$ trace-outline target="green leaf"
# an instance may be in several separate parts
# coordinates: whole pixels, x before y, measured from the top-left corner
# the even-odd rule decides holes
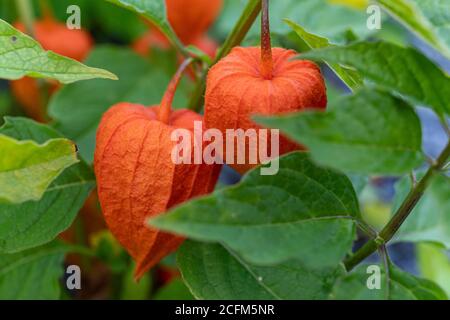
[[[176,278],[163,287],[157,291],[155,295],[152,299],[155,300],[193,300],[195,299],[181,278]]]
[[[57,122],[57,128],[66,136],[75,141],[80,149],[80,153],[87,161],[92,162],[95,148],[95,140],[97,128],[103,113],[116,103],[123,102],[138,103],[146,105],[154,105],[159,104],[169,81],[173,70],[165,67],[171,56],[166,53],[158,60],[151,63],[128,49],[105,46],[94,50],[86,61],[112,70],[120,77],[120,81],[112,81],[96,80],[78,83],[66,86],[55,95],[50,102],[49,113]],[[185,106],[179,101],[187,101],[182,98],[184,93],[180,84],[174,106]],[[153,55],[153,60],[157,59],[159,55]]]
[[[13,108],[13,98],[10,91],[1,91],[0,94],[0,125],[4,124],[3,123],[3,117],[11,113]]]
[[[450,78],[439,68],[419,52],[412,48],[405,48],[386,42],[362,42],[343,47],[331,47],[310,52],[301,55],[300,59],[324,60],[330,63],[337,63],[356,68],[363,76],[389,91],[393,91],[409,99],[414,103],[420,104],[421,103],[433,109],[439,114],[450,113],[450,101],[447,96],[450,96]]]
[[[37,41],[15,29],[5,21],[0,19],[0,78],[12,80],[16,80],[26,76],[41,78],[50,78],[55,79],[63,83],[69,83],[97,78],[118,80],[116,76],[108,71],[100,69],[88,67],[77,61],[62,56],[50,51],[45,51]]]
[[[347,33],[351,30],[360,38],[365,38],[373,32],[367,28],[366,24],[367,16],[364,11],[353,9],[346,6],[332,4],[325,0],[284,0],[280,1],[270,1],[271,31],[275,36],[284,36],[290,33],[291,29],[282,21],[285,18],[295,21],[311,32],[331,39],[337,43],[345,43]],[[225,37],[233,27],[239,15],[242,11],[247,1],[239,0],[226,0],[220,17],[215,25],[215,29],[219,31],[221,37]],[[260,38],[260,23],[257,21],[251,29],[247,38],[252,40]],[[260,40],[256,40],[258,44]]]
[[[329,47],[334,47],[335,45],[331,44],[328,39],[308,32],[303,28],[299,25],[292,21],[288,19],[283,20],[291,27],[304,43],[304,47],[308,52],[312,49],[317,49]],[[359,74],[353,70],[340,65],[335,63],[327,63],[328,65],[336,74],[349,88],[356,89],[362,84],[362,80]]]
[[[91,169],[81,160],[79,163],[66,169],[49,187],[39,201],[28,201],[18,205],[6,204],[0,204],[0,252],[11,253],[42,245],[52,240],[59,234],[69,227],[95,184],[95,178]],[[60,134],[47,126],[39,124],[28,119],[7,117],[5,125],[0,128],[0,133],[19,140],[32,140],[38,143],[43,143],[48,140],[61,138]]]
[[[130,263],[127,270],[123,276],[121,289],[120,292],[120,300],[148,300],[153,284],[152,274],[148,273],[144,274],[142,278],[137,283],[134,277],[134,270],[136,266],[135,263]]]
[[[431,244],[420,243],[417,247],[417,255],[419,268],[423,277],[438,284],[445,290],[447,295],[450,296],[450,259],[446,252],[439,247],[435,245]]]
[[[65,254],[68,250],[63,246],[56,243],[52,243],[41,247],[13,254],[0,254],[0,300],[37,300],[58,299],[60,296],[60,290],[59,281],[63,274],[63,262]]]
[[[439,175],[434,178],[421,199],[414,208],[407,220],[403,224],[393,240],[395,241],[428,242],[436,242],[450,250],[450,177]],[[406,177],[396,185],[396,195],[394,202],[393,213],[400,206],[411,188],[410,178]]]
[[[380,90],[366,88],[359,91],[354,95],[342,97],[334,101],[327,112],[308,111],[270,118],[258,118],[259,122],[267,126],[280,129],[292,138],[308,147],[314,160],[323,165],[339,169],[347,172],[377,174],[399,174],[406,173],[422,164],[424,158],[421,152],[421,128],[419,119],[413,109],[404,102]]]
[[[128,278],[124,278],[124,280],[128,281],[134,281],[134,277],[131,275],[134,270],[130,271],[132,266],[130,266],[129,256],[123,248],[114,237],[108,229],[106,229],[96,233],[91,239],[92,246],[96,257],[105,264],[106,264],[113,274],[122,274],[126,273]],[[130,285],[130,291],[134,290]],[[128,293],[128,286],[127,291]]]
[[[386,11],[408,28],[410,30],[422,38],[448,57],[450,57],[450,2],[447,0],[378,0],[378,3],[382,5]]]
[[[19,141],[4,135],[0,135],[0,203],[20,203],[31,200],[39,200],[53,180],[59,176],[66,168],[78,162],[76,154],[76,146],[70,141],[66,139],[55,139],[49,140],[44,144],[40,145],[31,140]]]
[[[419,278],[401,270],[396,267],[391,265],[390,270],[389,290],[387,290],[385,272],[381,271],[380,289],[369,289],[367,285],[370,276],[374,276],[374,272],[369,272],[366,265],[362,265],[351,273],[337,281],[336,286],[334,290],[333,297],[338,300],[383,300],[387,298],[390,300],[446,300],[447,296],[441,288],[431,281]],[[380,270],[384,269],[380,267]]]
[[[258,168],[250,172],[239,185],[217,191],[211,195],[177,207],[168,214],[152,219],[150,223],[159,228],[200,240],[213,241],[224,243],[250,263],[267,265],[274,264],[293,259],[298,259],[307,266],[336,266],[351,248],[355,233],[355,219],[359,217],[358,203],[351,183],[347,177],[332,171],[315,166],[304,153],[293,153],[280,158],[280,168],[278,174],[271,176],[261,176]]]
[[[327,299],[331,292],[336,278],[344,272],[342,266],[320,269],[315,268],[309,269],[297,262],[291,261],[279,265],[267,267],[255,266],[248,263],[218,244],[210,244],[190,241],[186,241],[180,249],[177,258],[178,263],[184,280],[191,291],[197,299],[232,300],[259,300],[298,299]]]
[[[106,0],[115,4],[137,13],[143,16],[148,19],[160,29],[177,47],[182,48],[183,46],[175,33],[172,28],[167,18],[165,0]]]

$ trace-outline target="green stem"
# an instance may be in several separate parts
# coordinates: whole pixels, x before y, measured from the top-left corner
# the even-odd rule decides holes
[[[385,300],[389,300],[390,292],[390,261],[386,246],[384,245],[383,245],[378,248],[379,253],[385,269],[385,275],[386,281],[385,285],[386,287],[385,296]]]
[[[444,119],[441,119],[441,121],[443,128],[446,133],[449,139],[450,137],[450,127],[448,123],[446,118],[444,116]]]
[[[169,122],[172,109],[172,104],[178,85],[185,70],[190,65],[193,60],[192,58],[188,58],[181,64],[176,73],[173,77],[169,84],[160,104],[158,115],[158,120],[163,123],[168,124]]]
[[[428,170],[425,175],[409,193],[406,198],[393,217],[379,234],[378,238],[369,240],[366,244],[344,262],[347,271],[351,270],[367,257],[377,250],[380,246],[384,245],[391,240],[394,235],[409,215],[424,193],[435,173],[439,173],[445,165],[450,156],[450,140],[446,147],[438,158]]]
[[[269,0],[263,0],[262,3],[261,28],[261,73],[264,79],[270,80],[273,76],[273,64],[272,51],[270,29],[269,6]]]
[[[76,243],[82,247],[86,248],[88,247],[87,242],[85,228],[81,215],[80,215],[76,218],[75,223],[75,239]],[[88,270],[90,270],[91,266],[89,257],[83,254],[80,256],[81,260],[82,268]]]
[[[240,44],[245,37],[261,11],[261,0],[249,0],[247,5],[238,21],[220,49],[213,62],[210,67],[218,62],[232,50],[232,48]],[[199,111],[202,106],[201,101],[205,91],[207,74],[209,68],[206,68],[200,78],[194,91],[188,108],[192,110]]]
[[[26,33],[31,36],[34,36],[34,13],[33,8],[30,1],[28,0],[16,0],[16,5],[21,22],[25,24]]]

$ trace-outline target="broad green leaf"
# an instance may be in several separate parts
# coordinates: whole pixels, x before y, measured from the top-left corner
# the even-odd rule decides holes
[[[4,135],[0,135],[0,203],[20,203],[32,200],[39,200],[53,180],[59,176],[66,168],[78,162],[76,154],[76,146],[70,141],[66,139],[55,139],[49,140],[44,144],[40,145],[31,140],[19,141]]]
[[[154,300],[193,300],[195,299],[186,285],[181,278],[176,278],[171,281],[166,285],[159,289],[152,298]]]
[[[450,113],[450,78],[439,68],[419,52],[412,48],[405,48],[386,42],[362,42],[343,47],[331,47],[306,53],[300,56],[301,59],[324,60],[330,63],[337,63],[356,68],[360,72],[362,76],[375,83],[386,90],[393,91],[409,99],[414,103],[423,104],[433,109],[441,115]]]
[[[291,27],[304,43],[304,48],[308,51],[312,49],[318,49],[336,46],[331,44],[328,39],[308,32],[303,28],[299,25],[288,19],[283,20]],[[335,63],[328,63],[328,65],[345,84],[350,88],[355,89],[362,84],[362,80],[358,73],[353,70],[346,68]]]
[[[70,83],[78,81],[98,78],[118,80],[116,76],[108,71],[100,69],[88,67],[72,59],[62,56],[50,51],[45,51],[37,41],[15,29],[5,21],[0,19],[0,78],[12,80],[16,80],[26,76],[41,78],[50,78],[55,79],[63,83]]]
[[[387,299],[392,300],[448,300],[445,292],[437,285],[431,281],[419,278],[401,270],[394,266],[390,266],[389,290],[387,284],[383,267],[380,267],[381,272],[380,289],[369,289],[367,285],[368,280],[373,284],[369,277],[374,276],[373,270],[367,269],[369,265],[362,265],[354,271],[337,281],[333,295],[334,299],[341,300],[383,300]]]
[[[440,286],[445,290],[447,295],[450,296],[450,258],[448,254],[441,248],[433,244],[420,243],[417,247],[417,256],[419,268],[423,277],[438,284]]]
[[[59,299],[60,295],[60,287],[59,282],[63,274],[63,261],[67,249],[63,246],[56,243],[52,243],[41,247],[12,254],[0,254],[0,300],[36,300]]]
[[[154,24],[175,44],[180,47],[182,47],[182,44],[173,30],[167,18],[165,0],[105,0],[135,12],[143,16],[148,19]]]
[[[320,267],[337,265],[350,249],[355,235],[355,219],[359,217],[358,203],[351,183],[347,177],[338,173],[315,166],[304,153],[292,153],[280,159],[279,172],[272,176],[261,176],[259,168],[250,172],[239,185],[217,191],[211,195],[177,207],[168,214],[152,219],[150,223],[159,228],[200,240],[220,242],[225,244],[251,263],[268,265],[296,259],[308,266]]]
[[[439,51],[450,58],[450,2],[447,0],[377,0],[378,3],[381,4],[386,11],[403,24],[410,30],[422,38],[433,46]]]
[[[39,201],[28,201],[18,205],[0,204],[0,252],[11,253],[39,246],[53,240],[56,236],[69,227],[95,184],[95,180],[92,170],[82,161],[77,164],[66,169],[49,187]],[[48,140],[61,138],[60,134],[47,126],[39,124],[28,119],[18,118],[7,118],[4,126],[0,128],[0,133],[19,140],[32,140],[38,143],[43,143]]]
[[[53,119],[57,121],[57,128],[66,136],[75,141],[80,149],[80,153],[88,162],[92,161],[95,148],[95,140],[97,128],[103,113],[116,103],[125,102],[144,104],[149,106],[159,104],[172,74],[172,68],[166,67],[172,56],[166,53],[158,56],[155,52],[152,56],[155,61],[151,63],[128,49],[105,46],[94,50],[86,61],[112,70],[120,77],[119,81],[94,80],[89,82],[83,82],[66,86],[55,95],[50,102],[49,113]],[[185,99],[175,98],[174,107],[185,107]],[[183,88],[181,85],[178,89],[177,97],[183,97]]]
[[[318,163],[348,172],[374,174],[398,174],[407,173],[411,170],[421,165],[424,159],[421,150],[421,128],[419,119],[413,109],[404,102],[380,90],[367,88],[359,91],[354,95],[342,97],[334,101],[327,112],[308,111],[270,118],[258,118],[259,122],[270,127],[278,128],[287,134],[292,138],[308,147],[314,160]]]
[[[450,250],[450,178],[442,175],[439,175],[434,178],[431,184],[426,190],[422,198],[416,205],[408,218],[401,227],[394,240],[399,241],[426,242],[436,242]],[[406,177],[397,184],[396,189],[396,197],[394,201],[393,213],[398,208],[411,188],[411,184],[410,179]]]
[[[232,300],[269,300],[288,299],[292,300],[307,299],[322,300],[328,298],[332,290],[337,277],[344,273],[342,266],[318,269],[314,268],[310,269],[297,262],[292,261],[269,267],[262,267],[249,264],[219,244],[210,244],[190,241],[186,241],[179,251],[177,261],[185,282],[197,299]]]

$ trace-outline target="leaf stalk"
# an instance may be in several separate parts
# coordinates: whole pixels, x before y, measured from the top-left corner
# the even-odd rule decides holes
[[[33,8],[31,4],[30,0],[16,0],[16,5],[21,22],[25,25],[26,33],[31,36],[34,37],[34,20],[35,20]]]

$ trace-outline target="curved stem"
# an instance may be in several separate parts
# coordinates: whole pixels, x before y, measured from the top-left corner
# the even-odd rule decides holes
[[[262,0],[261,30],[261,73],[264,78],[269,80],[273,78],[273,66],[272,51],[270,31],[269,5],[269,0]]]
[[[385,285],[386,287],[385,296],[385,300],[389,300],[390,294],[390,261],[386,246],[387,245],[381,245],[378,249],[380,256],[381,259],[385,269],[385,275],[386,281]]]
[[[34,15],[33,8],[30,2],[30,0],[16,0],[16,5],[21,22],[25,25],[26,33],[31,36],[33,37],[34,35]]]
[[[249,0],[247,5],[233,29],[220,49],[210,67],[218,62],[232,50],[232,48],[240,44],[243,40],[254,23],[261,10],[261,0]],[[192,110],[199,111],[202,106],[201,101],[205,91],[207,74],[209,67],[202,74],[198,81],[195,89],[192,95],[188,108]]]
[[[369,241],[353,255],[343,262],[348,272],[351,270],[363,260],[377,250],[380,246],[385,244],[391,239],[401,226],[423,195],[431,180],[435,173],[439,173],[446,164],[450,156],[450,140],[447,145],[439,157],[428,170],[425,175],[411,190],[402,204],[398,209],[393,217],[380,233],[378,237]]]
[[[443,128],[446,133],[448,138],[450,138],[450,126],[448,122],[446,117],[442,118],[444,119],[441,118],[441,123]]]
[[[190,54],[188,50],[187,51],[184,45],[175,33],[176,32],[169,32],[169,33],[164,30],[162,32],[166,35],[169,40],[173,45],[179,52],[182,55],[186,58],[190,57]]]
[[[161,25],[157,23],[156,23],[144,15],[141,15],[140,18],[143,23],[150,29],[155,28],[165,36],[166,38],[174,47],[180,54],[186,58],[189,58],[191,55],[179,38],[173,29],[170,25]]]
[[[172,107],[172,103],[176,92],[177,87],[181,79],[183,73],[193,60],[192,58],[188,58],[182,63],[174,76],[170,82],[160,104],[158,115],[158,120],[168,125]]]

